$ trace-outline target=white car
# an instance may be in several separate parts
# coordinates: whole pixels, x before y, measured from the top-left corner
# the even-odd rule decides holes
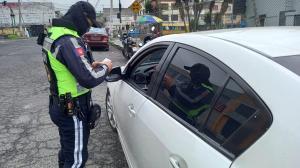
[[[251,28],[214,31],[166,36],[153,40],[139,50],[123,68],[115,67],[108,79],[108,84],[106,102],[108,116],[111,126],[117,131],[130,168],[279,168],[295,168],[300,166],[300,104],[300,27],[270,27],[268,28]]]

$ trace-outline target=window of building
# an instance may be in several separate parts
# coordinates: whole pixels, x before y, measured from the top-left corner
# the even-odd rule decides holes
[[[161,4],[161,9],[164,10],[169,10],[169,4]]]
[[[300,15],[295,15],[294,18],[294,26],[300,26]]]
[[[197,129],[199,129],[204,122],[205,116],[207,116],[213,98],[219,88],[224,85],[226,78],[226,73],[224,72],[215,65],[203,57],[191,51],[184,49],[179,49],[175,55],[165,74],[158,93],[157,97],[157,101],[167,108],[173,113],[186,122]]]
[[[252,144],[256,140],[267,130],[271,123],[271,116],[260,104],[257,100],[245,92],[234,80],[230,79],[209,116],[205,124],[204,133],[217,142],[230,152],[237,156]]]
[[[169,21],[169,15],[162,15],[162,20],[165,21]]]
[[[265,24],[266,15],[259,15],[259,18],[260,26],[264,26]]]
[[[174,21],[178,21],[178,15],[171,15],[171,20]]]
[[[176,3],[172,3],[171,5],[171,9],[174,10],[178,10],[178,7],[174,4]]]
[[[213,9],[214,11],[218,11],[218,5],[214,5]]]

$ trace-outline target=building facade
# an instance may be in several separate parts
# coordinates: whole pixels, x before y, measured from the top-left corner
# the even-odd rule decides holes
[[[291,26],[295,25],[296,26],[300,26],[300,0],[247,0],[246,7],[246,14],[247,26]]]
[[[26,26],[35,25],[49,25],[51,24],[51,20],[55,17],[55,12],[53,3],[49,2],[22,2],[21,5],[21,16],[22,25]],[[0,27],[11,27],[18,26],[19,24],[19,7],[18,3],[13,3],[7,2],[6,6],[0,5]]]
[[[126,27],[126,25],[131,25],[135,23],[134,16],[131,10],[132,9],[126,8],[122,8],[121,13],[121,22],[120,24],[120,20],[117,16],[119,12],[119,8],[113,8],[112,17],[110,14],[110,8],[103,8],[103,17],[104,17],[106,21],[105,26],[108,27],[112,27],[113,30],[119,30],[119,28]]]

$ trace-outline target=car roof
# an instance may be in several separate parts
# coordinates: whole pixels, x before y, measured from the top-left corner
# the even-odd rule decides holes
[[[193,33],[187,33],[183,34],[171,35],[163,37],[162,41],[173,41],[181,43],[186,43],[182,39],[183,36],[189,36],[191,41],[192,39],[197,44],[197,37],[204,36],[212,38],[218,39],[236,44],[257,52],[265,56],[270,57],[278,57],[285,56],[300,55],[300,48],[298,45],[300,42],[300,27],[293,26],[295,27],[263,27],[249,28],[227,29],[211,31],[205,31]]]

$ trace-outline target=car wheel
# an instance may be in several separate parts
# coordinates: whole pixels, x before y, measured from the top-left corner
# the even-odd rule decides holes
[[[109,51],[109,47],[108,47],[104,49],[106,50],[104,51]]]
[[[122,53],[125,59],[126,58],[127,60],[127,52],[125,48],[123,48]]]
[[[128,52],[128,59],[129,59],[133,56],[133,52]]]
[[[109,91],[107,91],[106,96],[106,110],[108,118],[108,119],[110,126],[114,132],[117,132],[116,126],[117,128],[117,126],[113,110],[112,102],[111,101],[111,97]]]
[[[130,57],[130,55],[128,54],[130,54],[127,49],[125,49],[124,54],[125,58],[129,59]]]

